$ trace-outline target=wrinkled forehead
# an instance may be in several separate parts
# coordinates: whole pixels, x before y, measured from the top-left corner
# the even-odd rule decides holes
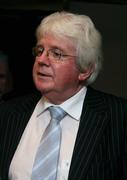
[[[57,46],[55,47],[60,47],[60,49],[69,49],[73,51],[77,50],[76,49],[76,45],[75,41],[71,38],[64,36],[60,36],[56,34],[52,33],[45,33],[44,35],[37,40],[37,44],[41,45],[45,44],[46,41],[46,45],[47,44],[51,46],[55,46],[53,47]]]

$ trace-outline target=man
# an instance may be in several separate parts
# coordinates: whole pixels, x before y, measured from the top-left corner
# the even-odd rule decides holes
[[[41,96],[34,94],[9,101],[0,107],[0,171],[1,179],[20,180],[40,179],[44,180],[126,180],[127,178],[127,115],[127,104],[126,100],[94,90],[89,86],[96,78],[101,69],[103,59],[101,47],[101,35],[95,27],[90,18],[84,15],[79,15],[66,12],[56,12],[43,19],[36,31],[37,43],[33,50],[35,57],[35,61],[33,69],[33,77],[35,85],[38,91],[41,92]],[[64,110],[65,115],[59,123],[52,134],[48,134],[52,127],[50,120],[52,116],[50,109],[52,106]],[[57,130],[59,125],[62,135],[60,138],[60,149],[56,156],[57,149],[49,148],[52,143],[47,144],[47,140],[55,136],[54,134]],[[55,159],[57,159],[57,163],[51,166]],[[39,151],[41,156],[37,162]],[[57,144],[58,140],[52,140]],[[40,150],[45,149],[45,151]]]

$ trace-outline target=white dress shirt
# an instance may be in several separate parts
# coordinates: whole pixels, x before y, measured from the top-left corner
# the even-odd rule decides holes
[[[55,104],[53,104],[49,103],[45,97],[42,97],[37,104],[33,113],[25,129],[13,158],[10,166],[9,173],[9,179],[12,180],[29,180],[31,179],[32,169],[35,157],[37,150],[38,147],[43,134],[50,121],[50,114],[48,110],[46,109],[50,106]],[[83,103],[86,93],[86,87],[84,87],[75,95],[60,105],[60,107],[64,109],[68,114],[64,117],[60,123],[62,130],[62,136],[60,154],[58,169],[57,180],[67,180],[68,178],[69,170],[73,152],[75,142],[78,130],[80,118],[82,110]]]

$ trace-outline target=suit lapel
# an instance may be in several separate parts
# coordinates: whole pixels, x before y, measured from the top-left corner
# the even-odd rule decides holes
[[[1,109],[0,115],[0,119],[2,126],[0,134],[0,144],[4,145],[3,146],[3,151],[0,151],[1,152],[0,159],[0,166],[1,170],[0,175],[1,177],[2,175],[3,179],[7,179],[9,168],[12,158],[19,142],[23,132],[30,117],[33,111],[36,104],[39,99],[38,94],[37,96],[30,95],[32,96],[18,98],[11,101],[12,102],[5,103]]]
[[[91,88],[88,88],[88,89],[84,103],[81,117],[80,124],[77,136],[73,154],[70,170],[69,175],[69,180],[74,179],[72,180],[82,179],[86,177],[88,169],[94,156],[95,155],[97,146],[100,141],[101,135],[103,133],[104,129],[105,128],[108,121],[107,118],[107,108],[105,104],[103,94],[99,93]]]

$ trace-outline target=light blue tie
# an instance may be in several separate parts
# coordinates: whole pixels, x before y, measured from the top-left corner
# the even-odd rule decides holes
[[[59,157],[60,146],[61,138],[61,133],[60,120],[63,119],[66,114],[66,113],[63,109],[59,107],[51,106],[49,109],[51,116],[51,120],[46,130],[45,131],[41,142],[36,155],[34,165],[33,164],[32,179],[30,180],[56,180],[57,174],[58,163]]]

